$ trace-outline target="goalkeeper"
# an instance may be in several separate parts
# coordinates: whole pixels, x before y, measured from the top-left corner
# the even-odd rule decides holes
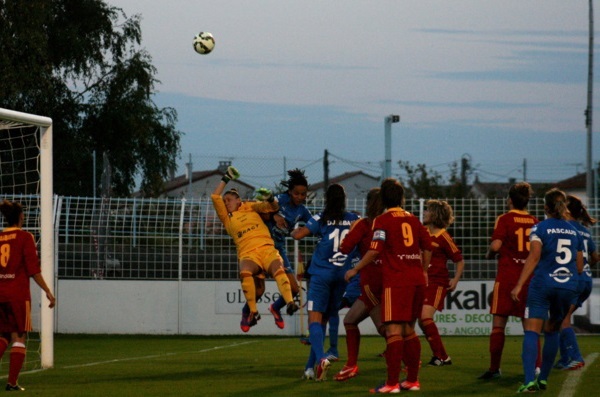
[[[276,212],[279,208],[278,204],[272,194],[267,194],[264,202],[242,202],[238,192],[234,189],[229,189],[222,195],[228,182],[239,178],[240,174],[234,167],[230,166],[213,192],[211,198],[218,217],[222,222],[228,234],[232,237],[237,248],[242,289],[248,305],[250,309],[250,313],[246,319],[247,324],[254,325],[260,318],[256,303],[256,287],[254,277],[258,277],[264,272],[270,274],[275,280],[287,306],[286,311],[290,316],[299,309],[293,300],[290,283],[284,269],[282,259],[267,228],[259,214],[263,213]]]
[[[276,199],[279,205],[279,212],[270,214],[265,220],[275,244],[283,260],[284,268],[288,277],[293,297],[296,297],[299,291],[299,287],[291,264],[286,252],[286,238],[293,229],[306,223],[312,216],[309,210],[306,208],[305,203],[308,192],[308,182],[303,170],[296,169],[286,171],[289,177],[287,181],[282,181],[281,184],[286,190],[285,192],[277,195]],[[286,304],[282,295],[278,299],[269,306],[269,310],[273,316],[276,326],[281,329],[285,328],[285,323],[280,311]],[[265,197],[269,197],[272,193],[267,189],[261,188],[256,191],[257,195],[255,199],[264,201]],[[245,305],[242,311],[242,318],[246,317],[249,312],[248,305]],[[248,332],[249,328],[246,328],[242,321],[241,327],[244,332]]]

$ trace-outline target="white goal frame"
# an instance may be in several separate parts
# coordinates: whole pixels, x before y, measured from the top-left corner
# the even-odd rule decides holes
[[[53,293],[55,289],[54,231],[53,224],[53,137],[52,118],[0,108],[0,119],[22,124],[25,126],[40,127],[40,160],[39,164],[40,182],[40,255],[42,275]],[[48,307],[49,303],[43,291],[41,291],[41,306],[40,311],[41,321],[40,328],[41,350],[40,356],[42,368],[52,368],[54,364],[54,311]]]

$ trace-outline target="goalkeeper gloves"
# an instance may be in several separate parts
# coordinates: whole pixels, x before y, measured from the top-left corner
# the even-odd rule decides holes
[[[238,170],[234,167],[233,166],[229,166],[224,174],[221,179],[223,182],[227,183],[231,180],[235,180],[239,178],[240,174]]]
[[[274,198],[273,194],[270,189],[264,188],[260,188],[256,190],[256,197],[255,195],[256,200],[263,201],[273,202]]]

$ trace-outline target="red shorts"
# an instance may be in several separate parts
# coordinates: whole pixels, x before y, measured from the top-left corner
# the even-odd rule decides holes
[[[428,305],[434,307],[438,311],[443,311],[445,302],[445,298],[448,290],[446,286],[442,286],[438,284],[429,284],[425,289],[425,294],[424,305]]]
[[[22,333],[32,331],[31,316],[31,305],[30,301],[14,301],[12,302],[0,302],[0,333],[8,333],[15,332]]]
[[[382,300],[382,320],[384,323],[389,322],[411,322],[416,320],[421,316],[425,293],[425,285],[417,286],[387,287],[383,290]]]
[[[360,271],[360,280],[361,294],[358,299],[364,303],[368,311],[370,311],[380,303],[382,293],[383,289],[381,272],[379,268],[369,265]]]
[[[524,316],[527,298],[528,284],[523,287],[519,295],[520,302],[513,301],[510,294],[515,285],[511,283],[507,283],[495,282],[490,309],[490,313],[493,314],[507,317],[512,316],[523,318]]]

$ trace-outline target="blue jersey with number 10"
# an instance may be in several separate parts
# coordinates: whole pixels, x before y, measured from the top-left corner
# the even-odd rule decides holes
[[[355,250],[348,255],[344,255],[339,251],[341,242],[348,232],[352,223],[360,218],[358,215],[350,212],[345,212],[342,221],[329,221],[326,223],[322,223],[322,213],[315,215],[307,222],[306,226],[314,236],[320,237],[315,248],[308,271],[310,275],[327,274],[337,271],[344,273],[352,267],[352,261],[356,254]]]

